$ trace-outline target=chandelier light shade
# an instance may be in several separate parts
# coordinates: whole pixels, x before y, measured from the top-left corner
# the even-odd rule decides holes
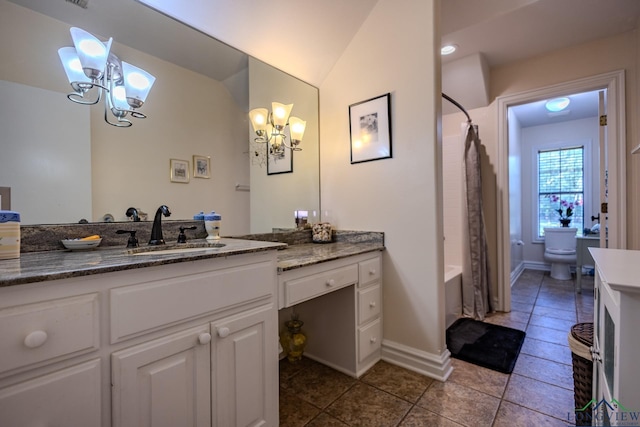
[[[289,117],[293,108],[293,104],[286,105],[278,102],[272,102],[272,110],[270,113],[267,108],[257,108],[250,111],[249,115],[254,131],[257,136],[254,141],[260,143],[268,143],[268,153],[277,158],[284,158],[285,148],[294,151],[301,151],[300,145],[306,126],[306,122],[296,117]],[[284,132],[285,127],[289,125],[290,135],[290,144],[286,142],[286,136]]]
[[[253,128],[257,135],[262,136],[266,130],[267,126],[269,113],[267,108],[258,108],[251,110],[249,114],[250,118]]]
[[[72,26],[70,32],[75,47],[63,47],[57,51],[73,91],[67,95],[70,100],[79,104],[90,105],[96,104],[104,99],[105,120],[108,124],[118,127],[129,127],[133,123],[126,117],[147,118],[144,114],[136,110],[143,105],[156,78],[144,70],[121,60],[111,52],[112,37],[105,43],[86,31]]]
[[[71,27],[70,31],[76,51],[83,69],[87,77],[94,79],[100,79],[104,74],[105,69],[111,46],[113,39],[110,37],[106,45],[94,36],[86,31],[75,27]]]
[[[76,82],[77,83],[91,83],[91,79],[85,75],[76,50],[74,47],[64,47],[57,50],[68,79],[70,83]]]
[[[273,121],[273,125],[276,129],[281,130],[286,126],[290,114],[294,104],[285,105],[277,102],[272,102]]]
[[[152,86],[155,81],[155,77],[143,70],[126,62],[122,61],[122,67],[126,92],[127,101],[132,107],[137,108],[141,107],[146,100]]]

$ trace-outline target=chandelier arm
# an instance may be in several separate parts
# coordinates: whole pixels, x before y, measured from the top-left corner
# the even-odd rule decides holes
[[[73,85],[78,82],[73,82],[72,86],[76,91],[67,94],[67,98],[72,101],[79,104],[84,105],[94,105],[100,102],[102,98],[102,94],[104,87],[100,85],[94,84],[90,84],[90,86],[84,87],[85,86]],[[84,94],[94,87],[98,88],[97,92],[98,94],[95,100],[88,100],[84,98]]]
[[[114,79],[108,77],[109,76],[113,76],[113,69],[116,65],[110,64],[110,71],[107,77],[104,77],[107,81],[109,88],[105,88],[106,92],[108,92],[108,95],[105,95],[105,116],[107,108],[111,110],[113,115],[117,118],[119,122],[126,122],[130,124],[124,126],[128,127],[132,125],[129,120],[125,120],[121,119],[127,115],[127,113],[130,113],[132,117],[139,119],[143,119],[147,118],[147,116],[133,109],[122,109],[115,106],[116,105],[113,98],[114,88],[116,83]],[[113,123],[106,121],[111,124]],[[117,114],[113,111],[115,110]]]
[[[124,127],[124,128],[132,126],[132,122],[127,119],[122,119],[124,118],[117,117],[118,122],[112,122],[109,120],[108,113],[108,109],[105,103],[104,119],[106,123],[115,127]]]

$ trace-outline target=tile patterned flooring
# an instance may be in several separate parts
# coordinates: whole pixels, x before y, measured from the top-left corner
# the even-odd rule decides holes
[[[512,312],[491,314],[485,321],[526,331],[527,335],[513,373],[508,375],[477,366],[452,358],[454,370],[447,382],[439,382],[383,361],[379,362],[358,380],[308,359],[294,365],[285,360],[280,362],[280,426],[295,427],[302,426],[315,427],[350,426],[449,427],[566,426],[571,424],[568,417],[574,403],[571,352],[567,343],[567,335],[571,326],[579,322],[590,322],[593,318],[593,277],[584,277],[582,294],[574,294],[574,281],[555,281],[544,271],[526,270],[512,287]]]

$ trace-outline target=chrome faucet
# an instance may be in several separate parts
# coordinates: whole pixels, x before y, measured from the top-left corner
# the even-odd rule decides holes
[[[162,215],[168,218],[171,214],[169,208],[165,205],[161,205],[157,210],[155,215],[151,234],[151,238],[148,245],[160,245],[165,244],[162,231],[161,220]]]

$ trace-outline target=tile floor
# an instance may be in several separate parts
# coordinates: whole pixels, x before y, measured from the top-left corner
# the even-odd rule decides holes
[[[566,426],[571,424],[568,418],[574,403],[571,352],[567,344],[567,335],[571,326],[578,322],[591,322],[593,317],[593,279],[588,277],[583,280],[583,294],[574,294],[572,281],[558,281],[551,279],[548,272],[526,270],[512,287],[512,312],[492,314],[486,321],[526,331],[527,335],[513,373],[508,375],[480,367],[452,358],[454,370],[449,379],[443,383],[381,361],[357,380],[306,358],[295,366],[284,360],[280,362],[280,426],[296,427],[300,426],[319,427],[345,426],[458,427]]]

